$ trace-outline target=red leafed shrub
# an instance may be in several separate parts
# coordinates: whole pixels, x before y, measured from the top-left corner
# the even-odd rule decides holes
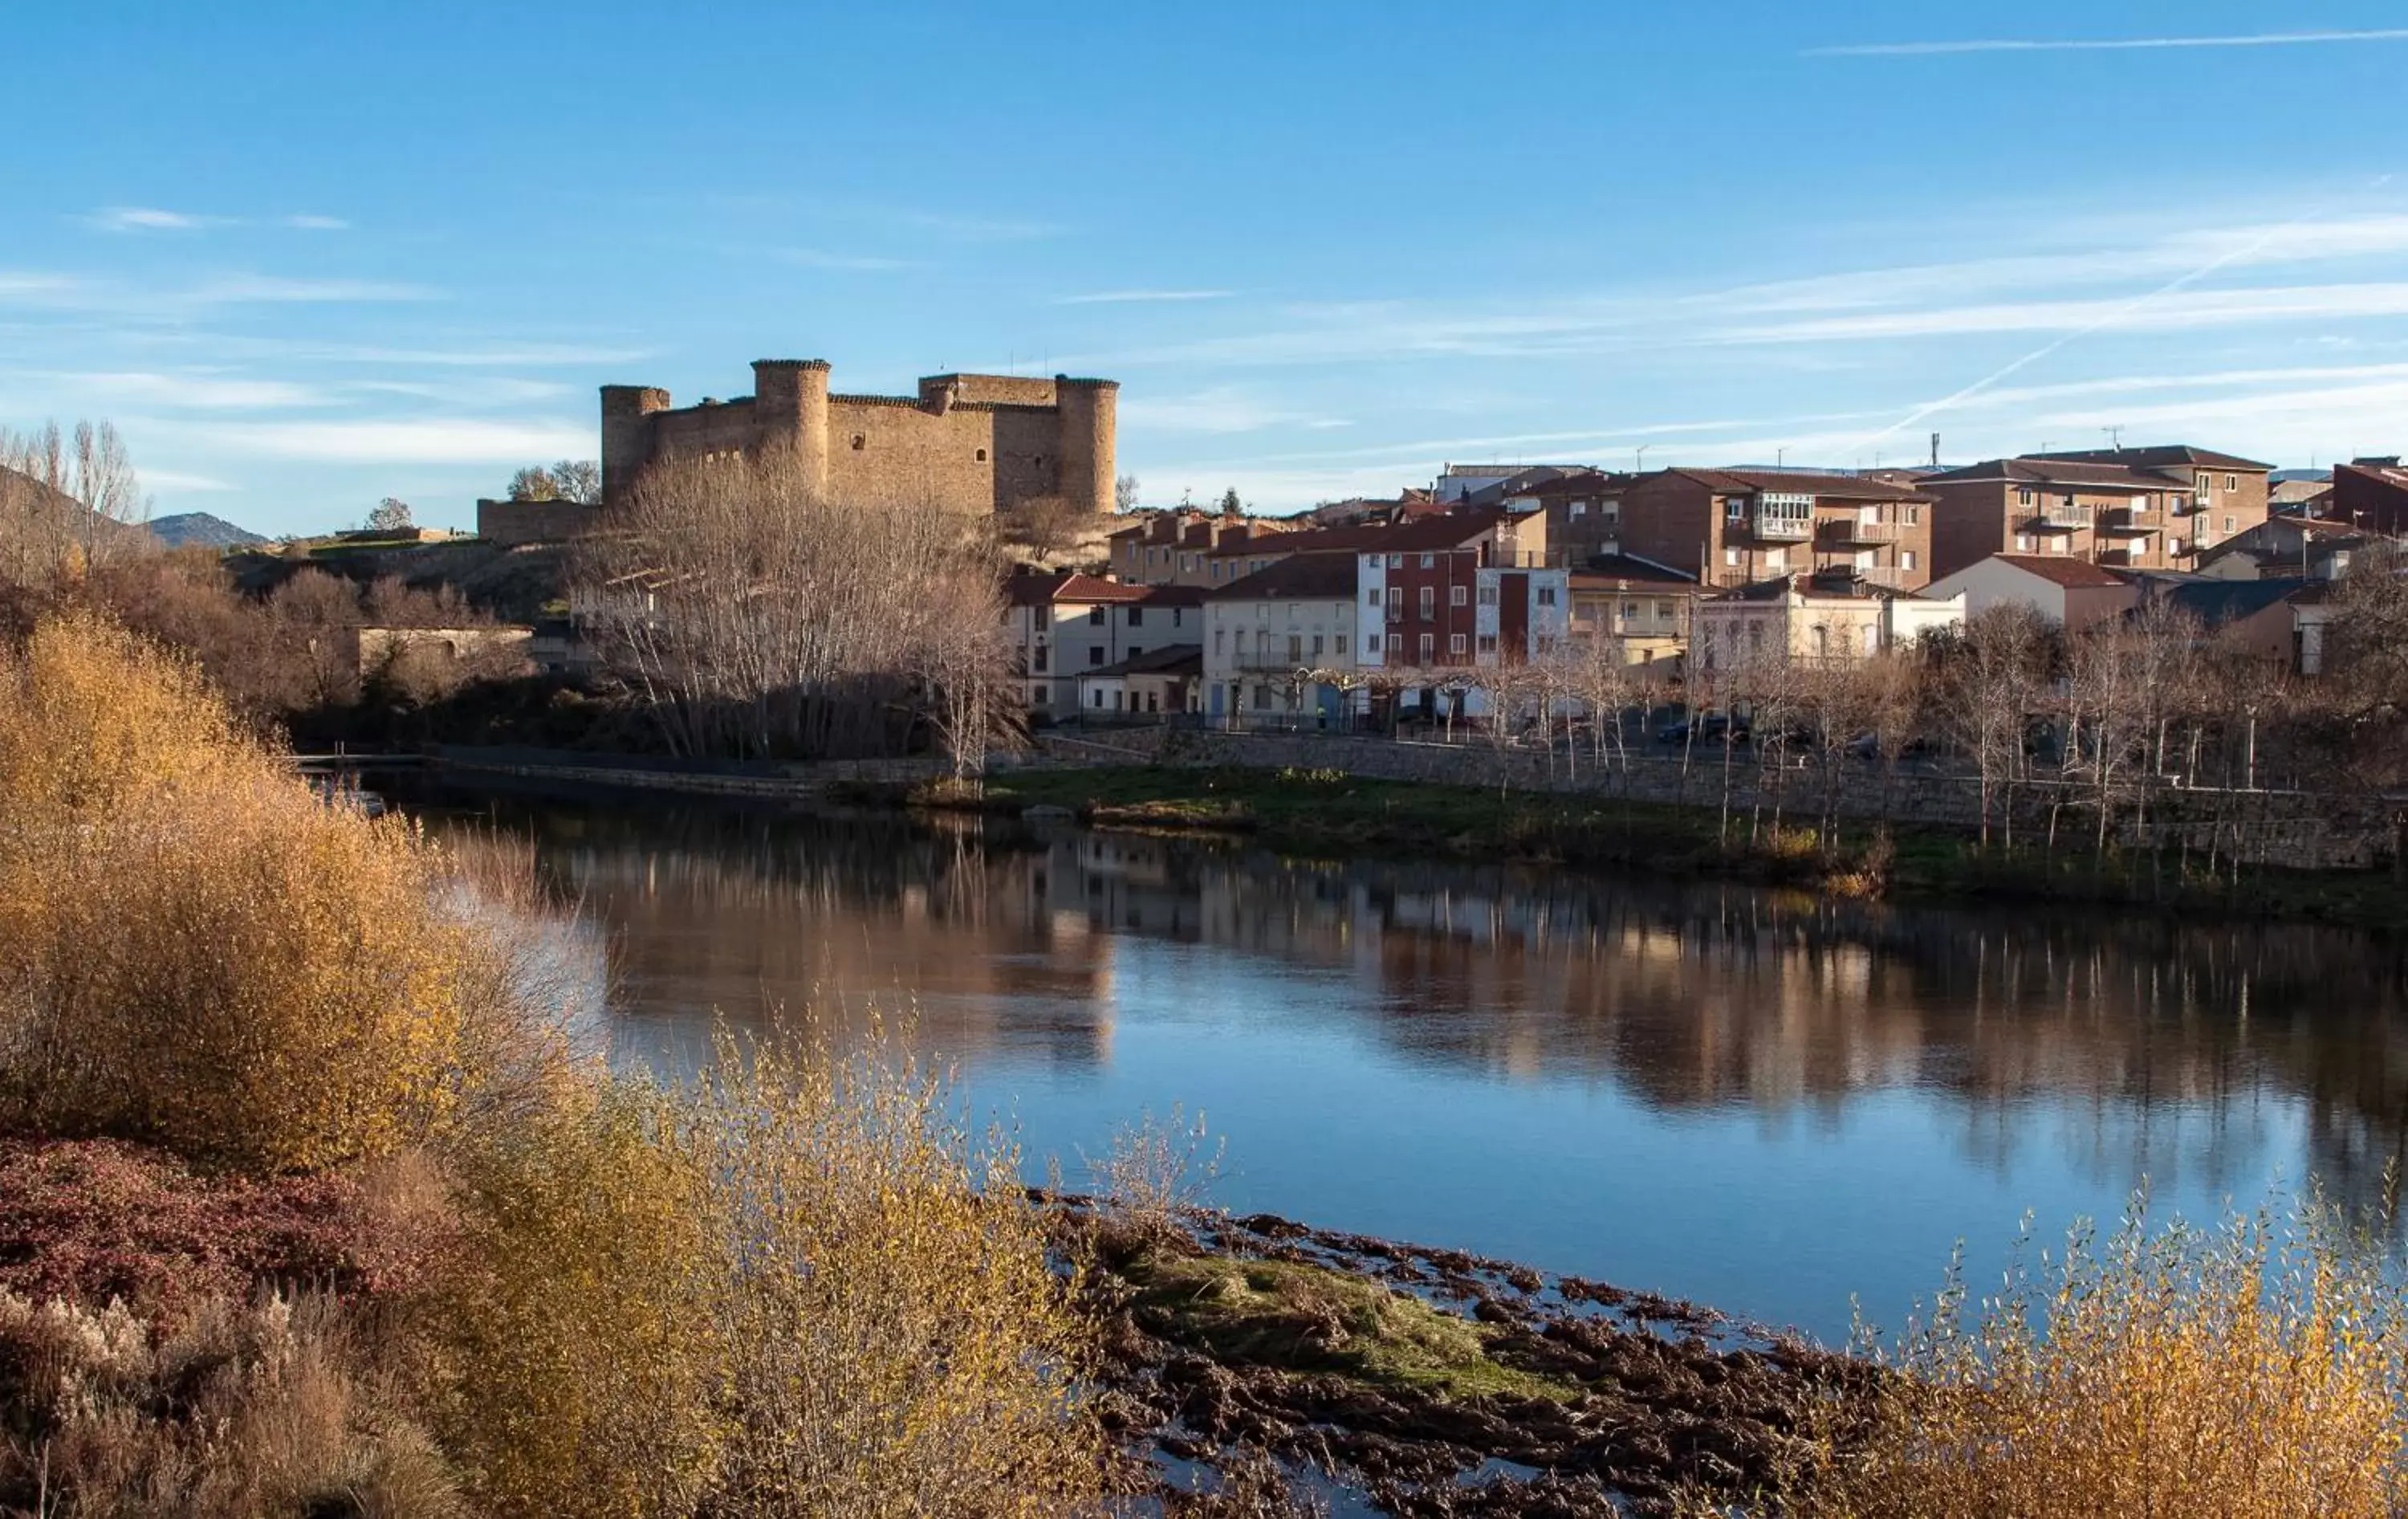
[[[310,1286],[344,1295],[402,1293],[422,1281],[452,1237],[451,1219],[431,1168],[408,1155],[364,1172],[262,1180],[199,1174],[166,1152],[113,1140],[45,1141],[0,1136],[0,1288],[36,1301],[66,1297],[96,1305],[117,1298],[152,1317],[169,1319],[204,1297],[246,1302],[258,1285]]]

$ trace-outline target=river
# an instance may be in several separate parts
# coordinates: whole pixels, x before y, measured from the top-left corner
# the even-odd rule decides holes
[[[841,1041],[908,1010],[912,1039],[955,1065],[974,1111],[1015,1124],[1035,1172],[1055,1156],[1073,1184],[1120,1125],[1179,1106],[1227,1141],[1216,1202],[1474,1252],[1687,1298],[1834,1341],[1848,1331],[1853,1308],[1893,1328],[1965,1240],[1976,1284],[1992,1278],[2026,1212],[2050,1245],[2079,1214],[2112,1219],[2144,1178],[2158,1208],[2200,1218],[2313,1175],[2344,1200],[2372,1201],[2408,1122],[2408,986],[2400,952],[2378,939],[2311,925],[2245,926],[2028,910],[1905,910],[1723,886],[1443,863],[1286,860],[1254,844],[893,815],[845,816],[622,798],[579,804],[489,797],[419,802],[448,824],[481,818],[525,837],[616,960],[608,1026],[614,1059],[674,1072],[707,1055],[714,1019],[813,1018]]]

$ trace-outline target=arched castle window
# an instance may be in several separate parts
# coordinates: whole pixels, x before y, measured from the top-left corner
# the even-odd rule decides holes
[[[975,456],[976,462],[987,462],[987,451],[982,448],[975,451]]]
[[[866,436],[857,434],[853,437],[851,444],[852,449],[855,451],[863,451],[866,444]]]

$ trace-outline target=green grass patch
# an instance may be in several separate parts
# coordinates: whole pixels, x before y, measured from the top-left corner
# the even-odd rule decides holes
[[[1813,803],[1790,810],[1778,829],[1736,809],[1726,838],[1710,781],[1689,805],[1477,786],[1362,779],[1329,770],[1134,766],[1022,769],[990,779],[972,799],[916,792],[912,801],[1015,813],[1033,806],[1065,807],[1094,824],[1243,832],[1280,851],[1304,855],[1444,855],[1640,871],[1658,876],[1730,878],[1860,896],[1938,902],[1998,899],[2147,907],[2188,914],[2309,920],[2391,931],[2408,923],[2408,881],[2390,871],[2251,868],[2209,878],[2202,860],[2114,853],[2100,859],[2085,841],[1985,851],[1971,831],[1928,824],[1890,826],[1851,821],[1828,844],[1812,826]]]
[[[1135,1314],[1147,1331],[1231,1362],[1339,1375],[1377,1386],[1432,1389],[1453,1397],[1502,1396],[1569,1400],[1584,1395],[1580,1385],[1500,1364],[1489,1353],[1498,1331],[1366,1279],[1303,1263],[1151,1253],[1123,1267],[1123,1274],[1137,1289]]]

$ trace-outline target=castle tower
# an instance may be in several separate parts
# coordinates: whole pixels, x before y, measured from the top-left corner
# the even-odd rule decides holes
[[[1100,515],[1112,509],[1114,489],[1117,381],[1057,376],[1054,384],[1059,419],[1061,464],[1059,485],[1062,497],[1082,509]]]
[[[650,416],[670,408],[671,395],[666,389],[646,386],[607,385],[600,387],[602,493],[604,505],[614,505],[651,455]]]
[[[762,445],[791,443],[810,486],[815,495],[825,496],[829,466],[829,364],[823,360],[758,360],[752,365],[755,378],[753,411],[757,440]]]

